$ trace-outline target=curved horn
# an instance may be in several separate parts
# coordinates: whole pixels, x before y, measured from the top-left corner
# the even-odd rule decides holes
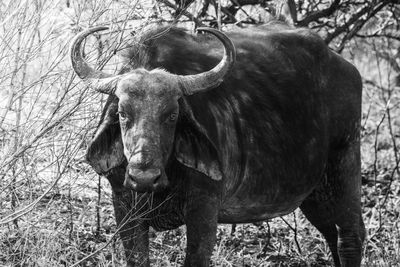
[[[93,68],[87,63],[83,57],[82,52],[82,43],[87,36],[96,32],[106,30],[110,28],[103,26],[94,27],[81,32],[73,39],[71,44],[70,51],[71,63],[73,68],[79,77],[90,84],[95,90],[103,93],[112,94],[114,93],[116,85],[118,81],[119,77],[109,74],[100,71]]]
[[[202,91],[213,88],[217,86],[222,82],[224,77],[230,70],[235,62],[236,58],[236,52],[234,44],[232,42],[225,34],[218,30],[211,28],[198,28],[198,32],[207,32],[212,34],[220,40],[224,46],[224,55],[222,59],[217,66],[210,70],[205,72],[193,75],[179,76],[179,80],[182,85],[182,90],[184,95],[190,95]]]

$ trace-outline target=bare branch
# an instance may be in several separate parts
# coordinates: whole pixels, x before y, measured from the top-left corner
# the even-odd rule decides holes
[[[290,15],[294,25],[296,25],[298,21],[297,14],[296,4],[295,4],[294,0],[288,0],[287,2],[289,10]]]
[[[360,33],[355,34],[356,37],[363,38],[386,38],[395,40],[400,41],[400,33],[393,32],[395,33],[381,33],[363,34],[358,34]]]
[[[335,0],[328,8],[318,11],[312,13],[303,19],[299,21],[298,22],[297,24],[298,26],[307,27],[309,23],[319,20],[319,19],[324,17],[328,17],[334,13],[339,7],[341,1],[339,0]]]
[[[5,217],[0,220],[0,225],[7,224],[28,213],[33,210],[38,203],[55,187],[59,180],[64,176],[60,173],[58,177],[54,181],[51,186],[49,186],[45,192],[34,201],[28,205],[17,211]]]
[[[274,0],[237,0],[235,1],[238,5],[242,6],[247,5],[256,5],[258,4],[263,5],[267,2],[270,2]]]
[[[368,10],[368,16],[367,14],[366,18],[357,20],[352,28],[344,37],[341,41],[341,43],[338,48],[337,50],[339,53],[343,50],[345,45],[347,41],[353,38],[355,34],[361,30],[361,29],[369,19],[370,19],[384,7],[384,6],[388,4],[389,3],[386,3],[386,4],[383,2],[372,8],[372,10]]]
[[[179,15],[181,14],[185,16],[196,23],[197,26],[201,26],[204,24],[192,14],[186,10],[181,10]],[[161,3],[162,3],[168,7],[172,8],[172,9],[176,10],[180,9],[178,7],[167,0],[156,0]]]
[[[366,6],[353,15],[348,21],[341,26],[336,28],[336,29],[325,38],[325,42],[328,44],[336,37],[344,32],[348,31],[350,27],[357,23],[356,30],[357,31],[352,31],[351,36],[354,36],[362,27],[365,23],[366,21],[365,19],[361,20],[359,19],[366,14],[368,14],[368,18],[370,18],[383,8],[384,6],[388,5],[391,1],[388,0],[377,3],[370,3],[372,4]]]

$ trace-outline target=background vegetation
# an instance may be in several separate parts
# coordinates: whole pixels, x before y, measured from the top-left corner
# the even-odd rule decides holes
[[[121,243],[116,232],[110,189],[107,181],[98,177],[84,161],[85,148],[96,126],[104,97],[87,89],[74,75],[68,60],[68,43],[77,32],[94,25],[109,25],[112,31],[88,40],[86,53],[93,65],[102,66],[108,72],[115,72],[119,65],[117,56],[123,49],[126,38],[157,22],[176,22],[190,29],[203,25],[233,30],[239,27],[249,27],[283,15],[294,25],[311,28],[318,32],[330,47],[355,64],[362,74],[364,83],[362,130],[363,213],[368,235],[365,244],[363,265],[368,266],[400,266],[400,177],[399,173],[400,111],[399,93],[400,89],[400,36],[399,32],[400,4],[399,0],[318,0],[314,1],[302,0],[196,0],[103,0],[2,0],[0,7],[0,266],[121,266],[124,262]],[[251,224],[237,225],[235,229],[228,225],[220,225],[218,233],[218,242],[212,259],[215,266],[330,266],[329,249],[320,235],[298,210],[291,214],[255,225]],[[151,240],[152,260],[155,266],[178,266],[183,262],[185,242],[185,227],[172,231],[154,234]]]

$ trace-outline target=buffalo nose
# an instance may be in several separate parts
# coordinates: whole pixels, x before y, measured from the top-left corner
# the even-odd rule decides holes
[[[138,192],[159,192],[163,190],[168,187],[169,183],[165,173],[160,169],[156,168],[148,169],[144,171],[139,169],[132,168],[128,168],[125,176],[124,187],[134,190]]]
[[[146,170],[134,168],[130,168],[128,171],[129,176],[136,182],[140,184],[153,185],[160,176],[161,172],[159,168],[153,169],[146,169]]]

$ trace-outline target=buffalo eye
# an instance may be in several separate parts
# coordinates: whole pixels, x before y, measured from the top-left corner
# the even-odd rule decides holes
[[[123,112],[120,111],[116,114],[118,114],[121,121],[123,121],[127,119],[127,114]]]
[[[171,113],[170,113],[167,119],[167,122],[171,123],[176,121],[178,117],[178,113],[177,112],[173,112]]]

